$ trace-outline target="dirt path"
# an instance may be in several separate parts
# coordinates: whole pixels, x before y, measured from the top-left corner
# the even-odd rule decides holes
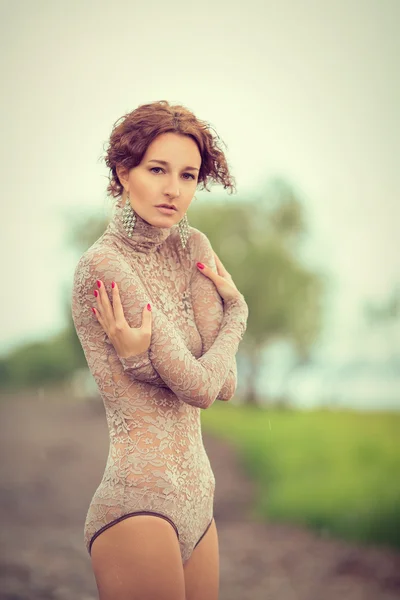
[[[89,557],[83,544],[83,524],[89,502],[103,472],[108,448],[107,429],[102,401],[74,402],[66,403],[62,395],[44,394],[0,399],[0,520],[0,600],[98,600]],[[394,600],[400,598],[400,553],[382,549],[364,548],[346,543],[322,539],[300,528],[254,523],[246,516],[255,489],[240,468],[232,446],[204,435],[204,440],[216,478],[215,517],[219,534],[221,562],[221,600]]]

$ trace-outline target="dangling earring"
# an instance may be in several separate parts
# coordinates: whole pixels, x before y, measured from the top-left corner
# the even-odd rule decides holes
[[[187,240],[189,236],[189,228],[188,219],[186,213],[185,213],[184,217],[179,221],[178,226],[181,243],[183,248],[187,247],[186,246]]]
[[[122,213],[122,222],[125,229],[127,233],[128,237],[132,237],[132,232],[134,228],[136,221],[136,214],[132,208],[129,197],[129,191],[126,197],[126,201]]]
[[[179,233],[181,241],[181,243],[184,249],[186,246],[187,240],[189,236],[189,225],[188,220],[186,212],[184,216],[178,224]],[[195,195],[193,199],[197,199]]]

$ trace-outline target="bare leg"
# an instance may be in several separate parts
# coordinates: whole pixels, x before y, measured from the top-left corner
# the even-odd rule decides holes
[[[147,515],[137,515],[125,519],[106,529],[93,542],[91,553],[92,565],[99,593],[99,600],[185,600],[185,593],[182,560],[177,535],[171,524],[159,517]]]
[[[219,590],[219,551],[218,538],[215,520],[213,520],[207,532],[197,546],[188,560],[184,565],[184,573],[186,593],[186,600],[218,600]]]

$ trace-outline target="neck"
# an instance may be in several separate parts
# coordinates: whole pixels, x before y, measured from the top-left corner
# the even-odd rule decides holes
[[[136,222],[129,238],[122,219],[122,213],[124,204],[121,197],[116,203],[113,216],[109,225],[109,230],[123,242],[131,247],[135,251],[146,253],[151,253],[156,251],[170,235],[172,228],[162,228],[152,225],[141,217],[135,211],[136,217]]]

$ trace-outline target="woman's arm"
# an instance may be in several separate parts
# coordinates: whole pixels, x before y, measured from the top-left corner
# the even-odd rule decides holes
[[[202,274],[198,269],[194,268],[191,277],[190,284],[192,303],[196,324],[203,343],[203,354],[210,349],[218,334],[223,317],[224,309],[224,303],[213,282]],[[213,271],[217,272],[214,254],[210,241],[204,233],[192,227],[192,233],[189,240],[191,255],[193,264],[199,261],[209,266]],[[224,401],[229,400],[233,397],[237,386],[237,372],[236,357],[232,354],[227,377],[218,393],[217,398]]]
[[[89,367],[95,379],[101,374],[101,381],[104,377],[104,368],[108,365],[113,374],[114,384],[124,379],[124,373],[133,379],[160,387],[168,388],[167,384],[162,380],[152,365],[149,355],[149,349],[134,356],[129,357],[129,361],[124,364],[98,321],[90,309],[94,301],[93,291],[97,289],[96,280],[102,277],[104,282],[111,290],[111,280],[116,279],[114,269],[120,269],[120,261],[111,251],[106,258],[94,255],[90,256],[86,255],[81,258],[75,270],[72,297],[72,312],[75,328],[80,341]],[[125,309],[129,307],[130,316],[128,319],[130,326],[140,327],[142,318],[142,312],[139,308],[137,303],[130,303],[126,298],[124,303]],[[143,295],[143,304],[145,299]]]
[[[187,403],[200,408],[208,408],[216,399],[228,375],[231,365],[232,356],[236,354],[239,344],[245,332],[248,313],[248,308],[243,296],[227,301],[219,333],[209,350],[197,360],[189,351],[174,325],[157,309],[153,308],[153,332],[150,350],[150,358],[156,370],[176,396]]]
[[[197,360],[188,349],[174,324],[170,322],[164,314],[153,305],[152,310],[152,332],[149,356],[152,363],[161,378],[180,399],[198,408],[206,408],[214,402],[228,374],[231,364],[232,356],[236,354],[238,345],[245,331],[248,313],[248,306],[240,293],[236,298],[227,302],[219,333],[211,348]],[[144,304],[149,300],[139,278],[134,275],[122,256],[114,254],[111,248],[106,257],[93,251],[81,259],[79,286],[87,301],[87,305],[91,306],[91,294],[97,278],[102,281],[111,296],[111,280],[117,281],[125,317],[131,327],[139,327]],[[131,365],[132,356],[127,359],[120,359],[122,364]],[[95,318],[88,309],[89,318]],[[101,330],[100,324],[96,323]]]
[[[150,359],[150,348],[145,351],[137,355],[131,356],[126,359],[119,357],[120,361],[125,373],[134,379],[160,387],[168,388],[168,386],[161,378],[155,369]]]

